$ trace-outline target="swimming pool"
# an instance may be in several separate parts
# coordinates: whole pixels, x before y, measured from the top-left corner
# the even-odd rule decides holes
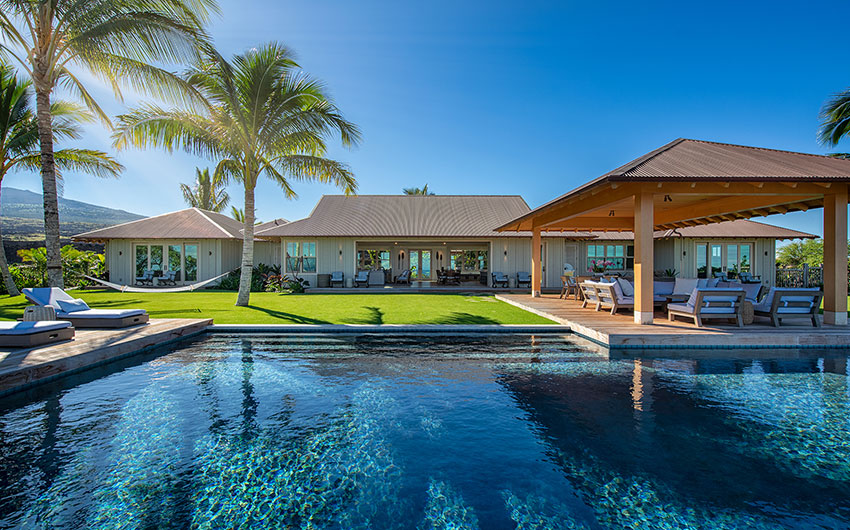
[[[558,336],[286,336],[209,335],[162,352],[114,364],[0,403],[0,527],[69,528],[623,528],[846,528],[850,522],[850,380],[847,355],[804,352],[792,357],[751,359],[625,358],[610,360],[575,338]]]

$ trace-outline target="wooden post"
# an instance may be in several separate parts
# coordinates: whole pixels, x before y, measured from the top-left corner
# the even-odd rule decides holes
[[[634,309],[634,321],[638,324],[652,324],[654,313],[654,295],[653,291],[654,267],[654,215],[653,194],[641,191],[634,196],[634,261],[635,298]]]
[[[532,297],[541,297],[542,270],[541,249],[541,230],[538,228],[533,228],[532,231],[532,283]]]
[[[824,293],[824,307],[823,316],[825,324],[847,325],[847,297],[848,293],[847,256],[847,240],[848,232],[847,222],[848,192],[845,186],[835,192],[824,196],[824,260],[823,271]]]

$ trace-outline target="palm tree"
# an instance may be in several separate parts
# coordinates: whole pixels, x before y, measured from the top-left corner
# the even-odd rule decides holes
[[[108,118],[73,68],[79,67],[108,82],[119,100],[121,84],[156,96],[192,100],[192,93],[178,77],[154,64],[196,60],[199,46],[207,46],[207,38],[202,28],[211,11],[218,11],[216,0],[0,0],[0,30],[6,41],[1,48],[20,63],[33,82],[36,95],[36,112],[41,155],[41,165],[49,286],[63,287],[59,235],[58,202],[51,103],[52,92],[59,85],[75,94],[104,123],[109,124]]]
[[[181,183],[180,186],[186,203],[193,207],[220,213],[227,205],[229,201],[229,196],[224,189],[225,184],[221,174],[216,174],[211,179],[209,169],[202,170],[196,167],[196,179],[194,187]]]
[[[403,188],[403,193],[406,195],[414,195],[427,196],[436,195],[428,190],[428,184],[425,184],[423,188],[414,187],[412,188]]]
[[[0,64],[0,184],[7,173],[13,170],[26,170],[37,171],[41,166],[37,121],[31,105],[31,82],[18,79],[13,70],[7,66]],[[86,172],[101,177],[117,177],[124,167],[104,152],[87,149],[63,149],[53,153],[57,170],[64,169]],[[80,137],[80,131],[77,124],[81,121],[91,121],[92,117],[77,105],[59,101],[52,104],[52,115],[54,134],[57,139],[76,139]],[[2,240],[0,234],[0,268],[7,291],[12,297],[20,294],[9,271]]]
[[[836,146],[840,140],[850,133],[850,87],[844,91],[834,95],[825,103],[821,109],[820,114],[821,123],[818,136],[821,143],[830,146]],[[848,158],[848,153],[834,153],[829,156],[834,156],[840,158]]]
[[[157,146],[170,150],[180,148],[192,154],[220,161],[215,171],[242,184],[244,191],[243,249],[237,306],[248,306],[253,262],[255,208],[254,193],[259,177],[264,175],[280,186],[287,198],[296,197],[290,181],[310,181],[335,184],[347,193],[355,193],[356,182],[352,173],[346,165],[325,157],[328,137],[337,132],[344,146],[352,146],[359,142],[360,134],[356,126],[343,118],[321,85],[301,72],[288,49],[276,43],[269,43],[236,56],[230,62],[214,52],[185,74],[185,80],[205,98],[208,108],[202,113],[177,108],[164,109],[150,103],[119,117],[119,124],[114,137],[117,148]]]

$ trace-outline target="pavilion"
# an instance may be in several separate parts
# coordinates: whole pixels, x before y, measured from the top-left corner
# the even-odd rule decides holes
[[[820,208],[824,208],[824,323],[840,325],[847,324],[848,265],[847,252],[848,221],[847,216],[850,160],[824,156],[687,139],[677,139],[549,202],[498,228],[498,232],[527,231],[532,232],[532,296],[539,297],[541,289],[541,232],[634,231],[635,323],[651,324],[653,320],[653,235],[655,231]]]

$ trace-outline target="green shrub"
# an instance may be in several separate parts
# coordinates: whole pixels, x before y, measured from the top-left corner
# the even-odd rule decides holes
[[[66,287],[85,287],[95,284],[84,276],[103,278],[106,271],[105,255],[90,251],[81,251],[70,245],[65,245],[61,250],[64,283]],[[18,254],[22,259],[24,263],[9,265],[10,273],[19,289],[47,286],[46,271],[46,251],[44,247],[29,249],[18,250]],[[7,294],[4,286],[0,281],[0,294]]]
[[[279,265],[275,265],[271,266],[263,264],[258,264],[253,269],[251,283],[251,292],[280,291],[280,282],[274,277],[280,277],[281,269]],[[241,277],[241,269],[233,271],[221,280],[217,288],[224,290],[237,291]]]

